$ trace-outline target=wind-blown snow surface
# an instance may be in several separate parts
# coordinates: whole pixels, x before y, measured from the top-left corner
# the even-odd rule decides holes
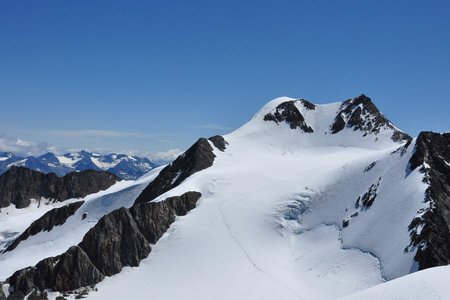
[[[450,286],[447,279],[450,278],[450,266],[442,266],[428,269],[399,278],[360,292],[341,299],[344,300],[377,300],[381,299],[392,300],[427,299],[440,300],[450,299]]]
[[[145,295],[158,299],[332,299],[354,293],[416,270],[413,258],[415,253],[403,251],[410,243],[408,227],[411,221],[425,205],[422,201],[426,187],[419,172],[408,173],[408,161],[412,153],[412,146],[403,154],[396,150],[401,146],[390,139],[392,132],[383,129],[377,136],[370,134],[364,137],[361,131],[345,130],[333,136],[328,130],[341,103],[319,106],[311,112],[296,101],[297,106],[315,132],[310,134],[289,128],[286,123],[263,122],[263,116],[288,98],[279,98],[269,103],[248,123],[238,130],[224,137],[229,144],[224,152],[215,149],[216,158],[213,166],[190,177],[179,186],[160,196],[156,201],[192,190],[200,191],[203,195],[197,208],[177,221],[153,248],[149,257],[137,268],[125,268],[122,272],[98,284],[98,291],[88,295],[93,299],[125,299],[131,294],[136,297]],[[371,206],[355,206],[357,199],[378,183],[377,196]],[[349,226],[342,227],[345,219]]]

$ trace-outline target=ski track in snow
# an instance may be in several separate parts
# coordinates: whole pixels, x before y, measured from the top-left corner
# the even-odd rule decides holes
[[[250,263],[255,269],[257,272],[261,272],[262,273],[276,284],[285,289],[294,295],[295,295],[296,298],[301,299],[301,296],[299,295],[293,290],[278,281],[268,273],[263,270],[252,258],[238,238],[232,232],[230,224],[228,223],[224,212],[223,211],[222,205],[220,203],[219,207],[219,211],[222,217],[222,219],[228,231],[229,235],[235,242]]]

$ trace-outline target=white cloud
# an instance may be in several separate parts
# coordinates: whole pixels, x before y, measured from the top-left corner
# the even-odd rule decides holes
[[[39,131],[36,132],[39,133],[48,135],[56,137],[73,138],[82,138],[97,137],[120,138],[128,137],[141,138],[146,138],[155,137],[155,135],[148,134],[140,132],[124,131],[103,130],[91,129],[86,130],[59,130]]]
[[[131,155],[143,157],[147,157],[150,160],[156,163],[165,163],[171,161],[175,159],[184,152],[185,151],[183,151],[179,149],[168,149],[170,150],[162,151],[121,151],[124,153]]]
[[[11,152],[18,155],[40,155],[47,152],[56,150],[48,144],[44,142],[37,143],[8,137],[0,135],[0,152]]]

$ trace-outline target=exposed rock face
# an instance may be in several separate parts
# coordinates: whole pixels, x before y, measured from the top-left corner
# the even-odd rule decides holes
[[[153,244],[158,240],[174,221],[176,216],[185,216],[191,209],[195,208],[197,201],[201,197],[201,193],[191,191],[193,192],[187,192],[180,196],[170,197],[161,202],[147,202],[135,204],[130,210],[130,212],[138,225],[140,230],[148,241]]]
[[[172,197],[160,202],[151,202],[137,203],[129,209],[123,208],[114,211],[102,217],[96,225],[86,234],[81,243],[68,249],[64,254],[42,260],[35,266],[16,271],[7,281],[13,289],[12,296],[22,296],[34,291],[43,291],[47,289],[64,292],[94,285],[104,279],[105,275],[109,276],[119,273],[124,266],[138,266],[141,260],[147,257],[151,250],[150,243],[155,243],[175,220],[176,216],[182,216],[195,207],[198,200],[202,195],[197,192],[188,192],[180,196]]]
[[[152,200],[164,193],[177,186],[187,178],[197,172],[212,166],[214,160],[216,156],[213,152],[213,149],[207,139],[201,138],[183,154],[179,156],[176,160],[162,170],[159,174],[143,191],[136,200],[135,203],[147,202]]]
[[[367,209],[371,207],[375,200],[377,196],[377,191],[380,184],[381,178],[379,178],[378,182],[370,186],[368,191],[358,198],[355,204],[355,208],[358,209],[361,205],[361,209]]]
[[[214,136],[209,138],[209,139],[214,145],[217,148],[221,151],[225,151],[226,147],[228,144],[222,136],[218,135]]]
[[[11,251],[17,247],[19,243],[25,240],[29,237],[38,233],[42,231],[50,231],[55,226],[59,226],[65,223],[68,218],[73,215],[76,211],[85,201],[78,201],[61,207],[52,209],[46,213],[41,217],[32,223],[13,243],[6,248],[5,252]]]
[[[304,99],[302,99],[300,100],[304,107],[309,110],[315,110],[316,106],[316,105]]]
[[[276,107],[276,111],[273,113],[269,113],[264,116],[264,121],[272,121],[278,124],[282,122],[288,123],[291,129],[295,129],[298,127],[303,131],[307,133],[312,133],[313,129],[307,125],[303,116],[300,112],[295,105],[295,101],[287,101],[280,104]],[[314,105],[308,102],[307,106],[311,107]]]
[[[88,170],[80,172],[72,172],[62,177],[58,177],[53,173],[46,174],[22,167],[17,167],[13,166],[6,172],[0,176],[0,207],[5,207],[13,204],[18,208],[23,208],[29,205],[31,199],[39,199],[43,198],[52,199],[58,201],[63,201],[70,198],[79,198],[108,188],[119,180],[119,178],[110,173],[100,171]]]
[[[57,291],[65,291],[77,289],[77,288],[92,285],[99,282],[104,279],[104,275],[94,266],[85,252],[79,246],[72,246],[63,254],[58,256],[45,259],[41,261],[34,267],[27,268],[17,271],[7,280],[14,289],[14,293],[19,292],[26,294],[34,290],[42,291],[46,289],[51,289]]]
[[[414,219],[409,227],[411,235],[411,243],[410,247],[417,247],[415,259],[419,265],[419,269],[423,269],[431,267],[450,264],[450,133],[442,134],[427,132],[421,132],[417,138],[415,152],[410,160],[410,166],[411,170],[421,167],[420,171],[425,174],[424,180],[429,186],[426,191],[425,197],[425,201],[430,203],[430,208],[424,212],[422,216]]]
[[[137,266],[141,260],[148,256],[151,250],[149,243],[142,234],[128,209],[122,208],[110,213],[101,218],[97,224],[84,236],[83,240],[79,245],[88,255],[92,261],[98,268],[102,274],[109,276],[119,273],[124,266]]]
[[[396,142],[411,140],[411,137],[395,128],[392,124],[377,108],[372,102],[370,98],[362,94],[358,97],[344,101],[341,106],[339,111],[336,116],[334,121],[330,128],[333,135],[341,131],[346,127],[351,128],[355,131],[361,131],[367,134],[374,134],[379,133],[382,128],[387,128],[393,130],[392,140]]]

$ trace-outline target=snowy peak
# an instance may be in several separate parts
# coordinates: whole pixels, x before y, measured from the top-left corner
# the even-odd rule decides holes
[[[371,99],[363,94],[355,98],[344,101],[341,106],[330,128],[333,135],[341,131],[345,128],[353,129],[355,131],[362,131],[365,135],[370,134],[377,134],[384,130],[391,131],[393,132],[391,137],[393,141],[406,141],[410,139],[410,137],[399,130],[381,113],[371,100]]]
[[[247,136],[258,136],[271,144],[276,143],[276,140],[282,140],[282,145],[307,147],[330,146],[357,147],[379,149],[387,147],[393,147],[411,140],[409,136],[398,129],[384,116],[367,96],[361,95],[355,98],[340,102],[318,105],[303,99],[296,99],[285,97],[280,97],[269,102],[246,124],[230,135]]]

